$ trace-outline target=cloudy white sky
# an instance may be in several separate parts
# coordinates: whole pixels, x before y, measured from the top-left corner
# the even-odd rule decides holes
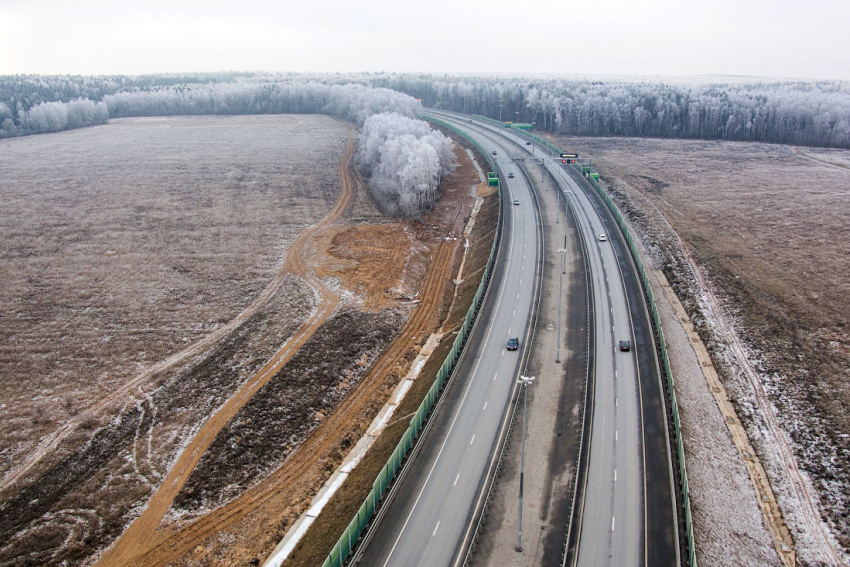
[[[746,75],[850,80],[850,0],[442,0],[411,1],[393,0],[247,0],[236,2],[232,0],[119,2],[102,0],[0,0],[0,74],[29,73],[66,73],[83,74],[242,70],[331,72],[366,71],[623,74],[630,75]]]

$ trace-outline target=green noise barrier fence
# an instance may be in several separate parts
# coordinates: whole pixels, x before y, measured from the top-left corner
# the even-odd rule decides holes
[[[662,369],[665,376],[672,416],[673,427],[681,481],[681,489],[683,500],[687,559],[690,567],[697,567],[688,482],[679,413],[674,387],[674,383],[660,317],[646,271],[638,251],[636,243],[620,211],[598,181],[598,173],[591,167],[578,164],[571,164],[573,168],[589,181],[613,215],[628,245],[630,253],[639,274],[644,294],[648,303],[660,354]],[[557,155],[563,152],[561,148],[530,132],[517,129],[521,135],[536,142]],[[506,126],[502,122],[482,116],[472,115],[479,121],[501,127]]]
[[[370,492],[321,567],[341,567],[350,554],[354,546],[368,524],[390,484],[395,477],[433,407],[446,381],[453,371],[460,356],[463,345],[472,327],[482,302],[493,271],[501,236],[502,220],[500,203],[496,234],[484,273],[472,303],[453,343],[450,351],[440,368],[431,387],[411,420],[407,429],[391,455],[374,482]],[[430,116],[422,116],[427,120],[456,132],[472,143],[485,157],[491,170],[495,171],[495,163],[481,146],[464,132],[452,125]]]
[[[657,342],[661,357],[662,369],[666,377],[667,389],[669,393],[676,448],[681,479],[681,488],[684,506],[684,522],[686,535],[688,562],[691,567],[696,567],[696,558],[688,483],[678,407],[675,393],[673,377],[670,366],[667,349],[660,318],[654,297],[644,265],[638,252],[637,246],[620,211],[598,181],[591,173],[597,173],[592,169],[586,177],[603,200],[616,220],[627,242],[631,255],[640,277],[644,293],[647,300],[657,337]],[[582,166],[573,163],[574,168],[582,174]]]

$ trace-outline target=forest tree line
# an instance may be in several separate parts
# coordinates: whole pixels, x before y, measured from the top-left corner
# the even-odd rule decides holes
[[[482,115],[499,120],[532,123],[541,130],[566,135],[713,139],[768,142],[813,146],[850,148],[850,84],[838,81],[786,82],[765,83],[742,80],[738,83],[668,84],[661,82],[627,82],[615,80],[490,78],[476,77],[440,77],[429,75],[394,74],[373,78],[369,84],[395,89],[421,99],[424,106]]]
[[[97,77],[20,75],[0,77],[0,138],[104,123],[104,102],[109,117],[167,114],[242,114],[313,111],[322,104],[333,104],[326,94],[304,90],[303,84],[316,84],[340,88],[351,83],[389,89],[421,99],[423,106],[480,114],[496,119],[536,123],[534,128],[559,134],[591,136],[623,136],[757,141],[828,147],[850,148],[850,84],[838,81],[811,81],[761,82],[754,80],[678,83],[639,81],[544,78],[469,77],[379,73],[310,75],[306,74],[204,73]],[[64,103],[63,107],[47,104],[53,102]]]
[[[379,205],[389,214],[415,218],[428,211],[437,199],[440,181],[455,166],[451,140],[416,117],[422,109],[420,103],[408,95],[393,90],[354,83],[330,84],[312,80],[254,81],[241,77],[233,81],[210,80],[202,83],[150,85],[104,94],[98,102],[83,98],[60,101],[39,102],[25,111],[19,109],[17,122],[12,122],[12,114],[6,103],[0,103],[0,123],[10,135],[51,132],[104,123],[111,117],[307,113],[326,114],[350,121],[361,127],[356,164],[367,177],[369,188]],[[72,95],[83,91],[70,89]]]

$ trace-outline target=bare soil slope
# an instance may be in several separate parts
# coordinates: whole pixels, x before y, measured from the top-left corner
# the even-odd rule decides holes
[[[243,408],[216,441],[222,451],[209,453],[157,529],[135,537],[122,556],[126,565],[153,566],[178,565],[244,565],[268,555],[375,416],[430,333],[438,327],[448,307],[445,295],[451,287],[452,269],[458,259],[461,231],[470,207],[470,184],[478,180],[473,168],[462,152],[458,152],[460,166],[441,186],[442,199],[420,225],[394,222],[359,224],[364,206],[360,187],[344,224],[326,228],[317,234],[305,251],[311,270],[325,282],[337,281],[353,296],[345,304],[363,311],[357,316],[360,330],[341,325],[318,331],[314,338],[322,336],[316,345],[305,344],[299,352],[252,402]],[[363,349],[363,358],[346,356],[345,361],[355,360],[355,365],[334,373],[321,400],[308,388],[291,389],[301,379],[325,381],[322,358],[336,356],[363,333],[381,332],[381,323],[398,310],[410,314],[396,338],[370,366],[374,355]],[[206,490],[207,480],[218,486],[232,475],[244,481],[224,487],[225,493]],[[261,458],[244,461],[229,445],[256,453]],[[264,424],[270,413],[282,419],[279,423]],[[112,549],[101,563],[111,566]],[[325,403],[334,398],[340,400],[336,409]],[[368,370],[364,377],[357,369]]]
[[[850,279],[850,231],[846,218],[850,184],[850,152],[751,143],[595,138],[563,138],[558,143],[592,157],[605,182],[639,231],[689,312],[712,355],[761,455],[797,544],[800,564],[839,564],[847,561],[850,543],[850,419],[845,409],[850,405]],[[710,305],[718,305],[723,318],[713,317]]]

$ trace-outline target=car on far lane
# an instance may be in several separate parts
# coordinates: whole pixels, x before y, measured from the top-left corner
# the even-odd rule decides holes
[[[598,238],[599,241],[602,242],[606,242],[607,240],[607,236],[604,234],[600,234]]]
[[[514,176],[513,172],[509,172],[508,177],[510,178],[514,178]]]
[[[619,344],[619,350],[622,351],[626,352],[630,351],[630,341],[620,341]]]
[[[514,199],[513,202],[514,205],[519,205],[520,203],[521,202],[517,199]]]
[[[497,155],[497,151],[493,150],[495,151],[492,151],[492,155]]]
[[[530,141],[526,141],[526,145],[530,145],[533,143]]]
[[[510,351],[514,351],[518,349],[518,338],[514,337],[508,339],[506,348]]]

